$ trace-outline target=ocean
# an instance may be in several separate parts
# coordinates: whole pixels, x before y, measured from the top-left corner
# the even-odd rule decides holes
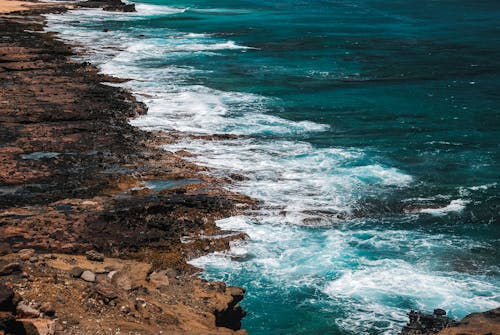
[[[225,134],[242,135],[216,141],[189,137],[164,148],[171,151],[184,149],[193,153],[192,161],[210,168],[210,174],[227,177],[237,173],[247,177],[228,185],[228,189],[260,199],[260,208],[246,214],[221,220],[217,224],[224,229],[246,232],[250,239],[233,243],[231,250],[197,258],[191,263],[204,269],[202,277],[244,287],[248,290],[241,305],[249,312],[242,325],[251,335],[326,334],[398,334],[410,309],[430,311],[439,306],[455,318],[500,306],[500,147],[500,5],[499,1],[429,0],[416,1],[390,0],[218,0],[152,0],[136,3],[138,13],[112,13],[94,9],[70,11],[62,15],[48,15],[48,30],[58,32],[61,39],[76,43],[83,54],[76,58],[94,63],[105,73],[133,80],[119,85],[129,89],[150,108],[148,114],[130,122],[146,130],[180,131],[190,134]]]

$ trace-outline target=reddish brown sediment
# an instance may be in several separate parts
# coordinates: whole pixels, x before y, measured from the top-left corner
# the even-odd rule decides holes
[[[221,233],[214,223],[216,219],[232,215],[255,203],[252,199],[226,191],[221,187],[230,180],[209,177],[204,168],[185,161],[186,152],[172,153],[159,149],[159,145],[176,140],[175,134],[145,132],[129,125],[127,120],[146,112],[146,107],[125,90],[103,84],[114,79],[99,74],[93,66],[72,61],[73,49],[51,34],[42,32],[44,22],[39,13],[65,11],[65,6],[38,5],[11,15],[0,15],[0,190],[0,282],[20,294],[26,303],[39,310],[45,302],[55,308],[55,315],[44,314],[35,321],[20,321],[21,311],[0,311],[0,328],[37,324],[40,329],[48,325],[56,334],[113,334],[118,333],[163,334],[243,334],[239,327],[244,313],[237,303],[243,298],[243,290],[218,283],[208,283],[191,275],[199,270],[187,264],[187,260],[210,252],[227,249],[231,240],[245,238],[240,234],[217,235]],[[179,179],[194,179],[193,183],[156,191],[145,186],[147,181]],[[75,266],[92,271],[96,278],[90,283],[70,273]],[[96,250],[106,256],[104,262],[89,262],[81,255],[90,250]],[[129,285],[119,285],[107,277],[117,270]],[[19,249],[33,249],[26,258]]]

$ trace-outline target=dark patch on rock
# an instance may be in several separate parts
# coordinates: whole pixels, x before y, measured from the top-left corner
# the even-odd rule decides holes
[[[442,309],[435,309],[432,314],[428,314],[418,311],[410,311],[408,314],[409,319],[409,323],[402,329],[401,335],[428,335],[435,334],[444,329],[453,326],[457,324],[456,321],[446,316],[446,312]]]

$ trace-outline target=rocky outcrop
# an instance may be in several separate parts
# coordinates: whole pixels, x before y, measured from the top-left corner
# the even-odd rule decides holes
[[[438,333],[440,335],[500,335],[500,307],[492,310],[480,313],[474,313],[467,316],[460,321],[455,325],[451,327],[445,329]]]
[[[222,283],[207,283],[191,275],[199,270],[186,263],[190,258],[229,248],[229,241],[245,237],[240,234],[221,234],[215,223],[215,219],[236,213],[242,204],[253,205],[252,200],[225,190],[221,187],[226,181],[207,176],[205,169],[185,161],[186,152],[178,154],[160,150],[158,146],[175,140],[175,135],[144,132],[129,125],[129,118],[145,113],[147,109],[128,92],[102,83],[116,80],[99,74],[90,64],[71,61],[72,47],[43,32],[42,5],[35,9],[12,16],[0,16],[0,183],[0,279],[25,299],[20,306],[8,289],[0,288],[1,307],[0,322],[4,328],[17,327],[19,332],[34,332],[33,327],[58,334],[93,334],[102,325],[127,333],[158,334],[160,330],[173,334],[244,334],[239,330],[244,312],[238,304],[243,296],[242,290],[227,287]],[[150,180],[166,180],[192,177],[201,182],[160,190],[148,189],[144,184]],[[51,7],[49,11],[65,11],[64,7]],[[105,1],[111,7],[116,1]]]

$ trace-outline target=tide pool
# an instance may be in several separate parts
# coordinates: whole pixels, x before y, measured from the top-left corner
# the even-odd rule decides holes
[[[79,43],[85,52],[80,58],[95,64],[106,74],[133,79],[120,85],[132,90],[149,108],[149,113],[130,122],[147,130],[181,131],[194,134],[235,134],[243,137],[222,141],[188,140],[164,147],[168,150],[188,150],[194,154],[192,160],[211,169],[210,174],[225,176],[238,172],[249,178],[227,186],[231,189],[262,200],[261,208],[249,214],[220,220],[218,224],[225,229],[246,232],[251,239],[234,243],[230,251],[194,259],[192,263],[205,269],[203,277],[245,287],[247,292],[242,305],[249,312],[242,325],[251,335],[288,334],[398,334],[410,309],[430,311],[440,306],[454,318],[500,306],[499,240],[500,124],[500,4],[495,1],[422,1],[418,2],[378,0],[244,1],[158,0],[137,3],[137,13],[109,13],[98,10],[79,10],[60,15],[48,15],[48,30],[57,31],[62,39]]]

